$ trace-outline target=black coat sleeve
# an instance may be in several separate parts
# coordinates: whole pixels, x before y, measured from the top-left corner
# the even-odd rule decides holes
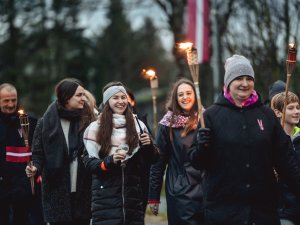
[[[32,157],[33,165],[38,168],[38,173],[42,173],[41,172],[43,169],[45,157],[44,154],[42,137],[43,119],[44,118],[42,118],[38,120],[38,121],[34,131],[32,145]]]
[[[151,164],[156,163],[159,157],[160,152],[158,146],[155,144],[154,143],[152,139],[151,142],[149,145],[141,145],[139,151],[141,151],[143,155],[143,156],[147,161],[147,163]],[[150,136],[151,138],[151,134],[149,134]]]
[[[195,169],[202,170],[206,169],[209,165],[209,163],[211,160],[213,148],[212,147],[208,148],[200,145],[198,144],[197,135],[197,131],[194,136],[193,142],[188,152],[188,159],[190,160],[191,164]],[[208,128],[212,129],[210,121],[207,116],[203,117],[205,118],[205,122],[206,128]],[[197,130],[201,127],[200,123],[199,122]],[[211,132],[212,138],[213,139],[213,130],[211,130]],[[213,140],[212,140],[212,144],[213,146]]]
[[[149,194],[148,199],[151,200],[159,200],[160,198],[160,194],[163,182],[164,173],[169,160],[171,148],[172,148],[169,137],[169,130],[170,129],[165,126],[161,125],[159,125],[156,137],[156,143],[159,149],[160,153],[157,162],[151,166],[150,173],[150,177]]]
[[[29,116],[29,121],[30,125],[29,130],[29,145],[31,146],[32,144],[34,132],[37,124],[37,119],[33,117]]]
[[[204,169],[203,163],[204,165],[203,158],[204,150],[199,147],[197,140],[197,133],[194,137],[193,143],[191,147],[188,152],[188,158],[190,161],[192,166],[196,169]]]
[[[85,166],[88,171],[94,174],[99,174],[105,172],[109,172],[109,170],[117,166],[113,161],[113,155],[107,156],[103,159],[100,159],[95,157],[91,157],[88,153],[86,149],[85,148],[83,155],[83,162]],[[103,167],[101,167],[101,164],[104,163],[104,167],[107,168],[103,170]]]

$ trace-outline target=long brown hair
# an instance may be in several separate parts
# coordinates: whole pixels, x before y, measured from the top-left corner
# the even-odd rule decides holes
[[[104,104],[104,108],[99,119],[100,120],[100,124],[96,139],[99,144],[101,145],[101,149],[99,153],[99,157],[102,158],[108,155],[110,151],[111,147],[111,137],[113,129],[113,112],[111,109],[109,105],[109,101],[108,101]],[[126,121],[126,143],[128,144],[129,148],[128,154],[130,155],[132,152],[134,148],[138,146],[139,140],[135,125],[135,124],[132,113],[128,106],[124,112],[124,114]],[[105,87],[104,87],[102,92],[104,93],[104,91],[110,87],[115,86],[125,86],[120,82],[116,81],[108,83]]]
[[[175,116],[181,115],[184,114],[181,107],[179,105],[177,98],[178,87],[182,84],[186,84],[192,87],[195,97],[195,102],[191,110],[190,111],[188,116],[190,116],[188,121],[181,134],[182,137],[186,136],[188,133],[195,129],[195,124],[197,120],[197,108],[196,93],[195,88],[192,82],[189,80],[185,78],[181,78],[174,84],[169,95],[168,101],[167,101],[166,105],[166,109],[173,112],[173,115],[171,121],[171,126],[175,121]]]

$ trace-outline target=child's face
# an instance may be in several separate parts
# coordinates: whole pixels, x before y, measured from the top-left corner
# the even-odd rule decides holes
[[[298,102],[295,102],[288,104],[286,108],[285,123],[290,124],[294,126],[298,124],[300,119],[300,107]]]

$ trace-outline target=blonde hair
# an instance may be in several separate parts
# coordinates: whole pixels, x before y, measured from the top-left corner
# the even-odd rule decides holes
[[[93,94],[87,90],[85,88],[85,94],[87,101],[87,102],[91,109],[97,108],[96,107],[96,100]]]
[[[283,112],[284,103],[285,99],[285,92],[281,92],[273,96],[273,98],[271,100],[271,106],[272,110],[273,110],[277,109],[278,111]],[[287,100],[287,105],[295,102],[299,103],[299,99],[297,95],[292,92],[288,92],[286,102]]]

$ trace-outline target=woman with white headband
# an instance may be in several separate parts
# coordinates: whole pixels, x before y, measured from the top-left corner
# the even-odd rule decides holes
[[[147,161],[154,162],[159,154],[153,143],[143,122],[135,119],[128,105],[127,94],[122,82],[110,82],[103,89],[103,102],[104,108],[98,120],[90,124],[84,134],[84,142],[87,152],[84,158],[85,167],[92,173],[92,225],[119,224],[144,224],[144,215],[142,191],[140,182],[143,175],[141,170],[143,162]]]

